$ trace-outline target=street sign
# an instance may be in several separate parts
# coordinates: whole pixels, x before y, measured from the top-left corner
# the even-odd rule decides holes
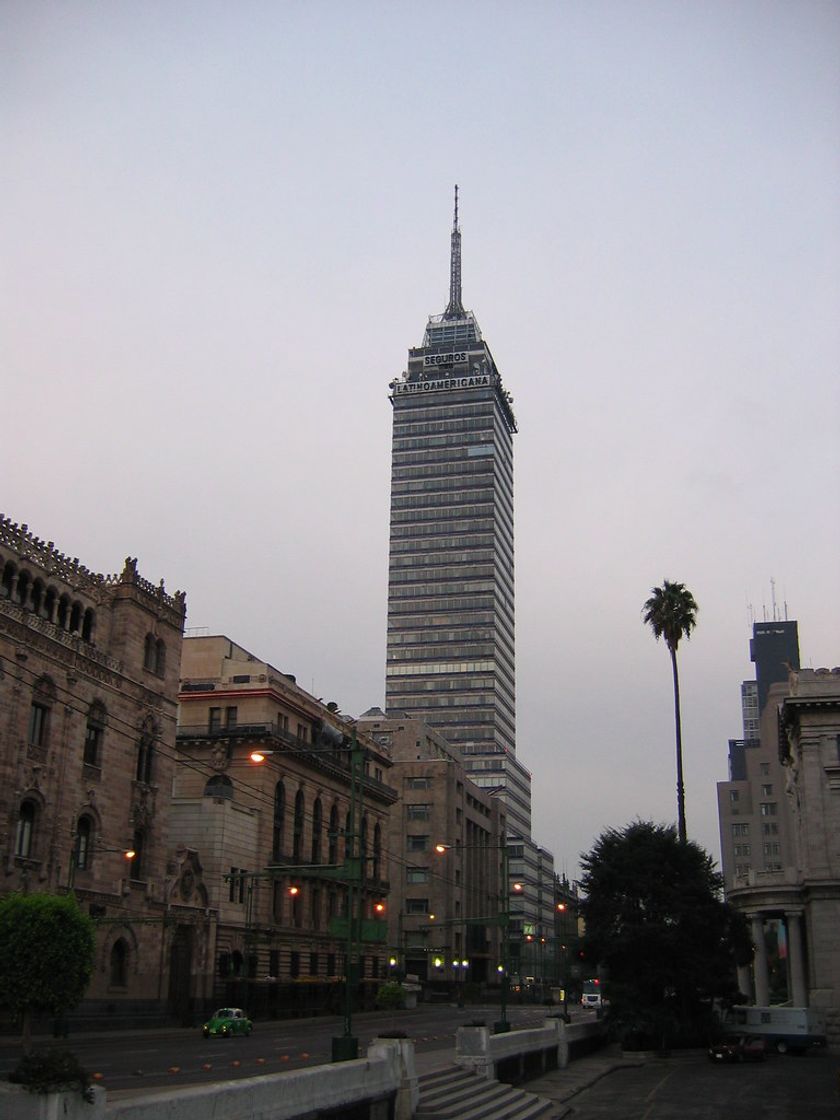
[[[362,942],[384,944],[387,940],[387,922],[374,919],[357,919],[356,926],[358,935],[356,939]],[[348,921],[347,917],[335,917],[329,920],[328,931],[332,937],[347,939],[349,934]]]

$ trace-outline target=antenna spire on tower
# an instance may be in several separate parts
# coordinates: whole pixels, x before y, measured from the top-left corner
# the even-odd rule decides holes
[[[458,186],[455,185],[454,217],[451,238],[450,283],[450,295],[444,318],[449,319],[461,318],[465,314],[461,297],[461,236],[458,221]]]

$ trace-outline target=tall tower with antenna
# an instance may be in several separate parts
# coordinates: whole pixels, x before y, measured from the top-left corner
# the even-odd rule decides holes
[[[386,708],[423,719],[463,752],[465,766],[475,784],[503,791],[510,833],[530,836],[530,776],[516,759],[515,720],[513,470],[513,436],[517,429],[511,399],[473,313],[463,307],[458,186],[451,234],[449,300],[443,313],[429,318],[421,346],[409,349],[407,369],[390,383],[393,421],[386,688]]]

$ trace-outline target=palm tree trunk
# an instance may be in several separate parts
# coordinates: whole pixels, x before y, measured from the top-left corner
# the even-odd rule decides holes
[[[687,843],[687,835],[685,815],[685,796],[683,772],[680,700],[678,669],[677,665],[676,650],[669,647],[671,655],[673,678],[675,720],[676,754],[678,823],[678,830],[679,840],[683,843]]]

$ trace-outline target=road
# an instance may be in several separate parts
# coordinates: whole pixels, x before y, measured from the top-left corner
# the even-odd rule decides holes
[[[72,1049],[84,1067],[101,1077],[101,1082],[109,1091],[146,1090],[162,1086],[177,1087],[226,1079],[255,1076],[330,1062],[333,1037],[342,1033],[342,1019],[325,1017],[312,1019],[257,1022],[251,1038],[203,1039],[200,1029],[180,1029],[76,1035],[59,1042],[52,1039],[35,1039],[36,1045]],[[368,1043],[382,1030],[403,1029],[413,1039],[418,1056],[440,1050],[441,1054],[454,1054],[455,1031],[462,1024],[480,1019],[492,1024],[498,1016],[498,1008],[457,1007],[448,1005],[424,1005],[412,1011],[360,1013],[353,1017],[353,1033],[359,1040],[359,1056],[365,1055]],[[513,1028],[541,1024],[547,1010],[542,1007],[509,1007],[508,1016]],[[19,1044],[9,1038],[0,1040],[0,1077],[5,1077],[19,1059]]]

